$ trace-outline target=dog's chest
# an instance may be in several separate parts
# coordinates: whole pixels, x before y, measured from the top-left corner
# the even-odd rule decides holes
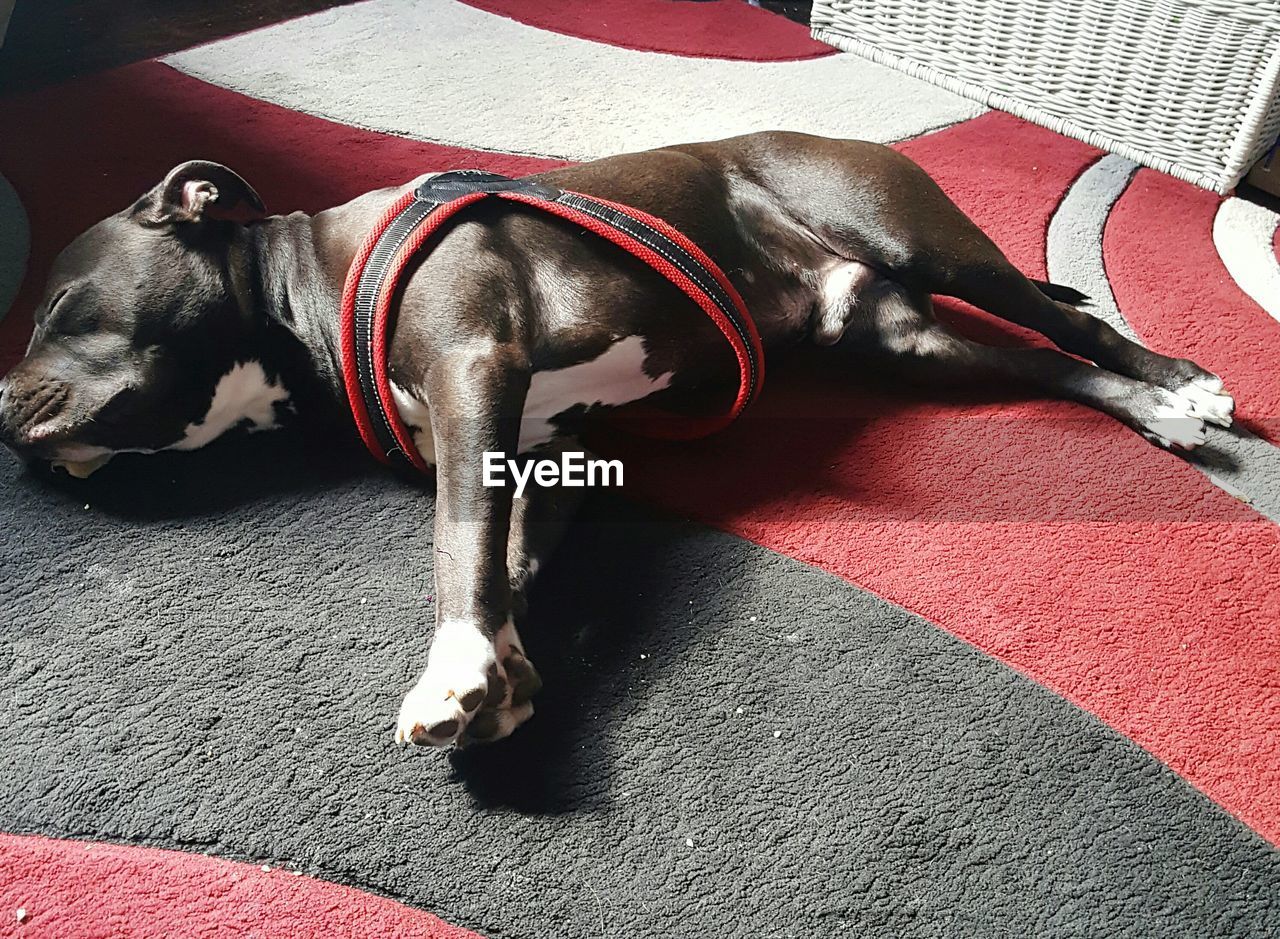
[[[644,338],[630,335],[616,341],[595,358],[562,368],[537,371],[532,376],[523,411],[517,452],[526,452],[551,441],[560,434],[560,418],[594,408],[615,407],[642,399],[669,386],[673,375],[669,372],[653,375],[645,367],[647,352]],[[409,426],[420,454],[427,463],[435,464],[436,456],[429,403],[424,393],[392,383],[392,393],[402,419]]]

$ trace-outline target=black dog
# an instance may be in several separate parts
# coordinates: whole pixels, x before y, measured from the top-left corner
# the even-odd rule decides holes
[[[522,207],[481,203],[462,216],[405,284],[388,356],[396,403],[424,458],[437,467],[437,624],[425,672],[403,701],[396,738],[421,744],[500,739],[529,717],[539,681],[512,623],[528,582],[563,528],[572,500],[564,491],[544,488],[526,499],[483,484],[482,455],[563,446],[583,413],[659,394],[676,407],[737,379],[712,321],[689,313],[690,300],[646,265],[566,223]],[[1162,446],[1190,448],[1204,442],[1204,421],[1229,425],[1234,405],[1219,379],[1192,363],[1148,351],[1077,308],[1078,292],[1025,278],[917,165],[885,146],[784,133],[763,133],[606,159],[540,176],[549,185],[628,204],[670,222],[713,257],[743,296],[766,346],[860,337],[903,359],[990,377],[1101,409]],[[340,426],[351,427],[340,371],[336,313],[347,270],[366,232],[406,187],[382,189],[320,214],[263,218],[260,198],[238,175],[214,163],[180,165],[137,203],[79,236],[57,259],[26,358],[6,378],[0,403],[0,434],[17,453],[85,475],[119,452],[198,448],[234,426],[271,427],[290,408],[329,409]],[[994,348],[967,341],[934,320],[930,297],[953,296],[1047,336],[1064,351]],[[237,208],[259,216],[247,225],[227,219]]]

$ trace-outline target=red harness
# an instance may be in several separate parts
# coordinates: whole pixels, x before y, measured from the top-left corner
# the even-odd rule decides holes
[[[379,220],[354,257],[345,282],[341,311],[341,353],[344,382],[350,407],[364,444],[380,460],[390,464],[398,456],[425,473],[428,469],[394,403],[387,370],[389,322],[399,280],[409,261],[449,218],[468,205],[491,196],[534,206],[584,227],[639,258],[688,295],[710,317],[731,346],[739,367],[740,381],[736,398],[727,413],[704,418],[681,418],[681,427],[648,428],[650,433],[676,439],[694,439],[730,425],[759,392],[765,375],[762,343],[742,299],[719,267],[696,245],[664,221],[631,207],[536,183],[468,169],[436,175],[396,201]]]

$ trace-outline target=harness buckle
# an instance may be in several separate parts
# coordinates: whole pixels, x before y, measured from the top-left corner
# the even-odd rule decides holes
[[[442,204],[476,192],[491,193],[516,192],[546,201],[554,201],[562,195],[560,190],[529,179],[513,179],[497,174],[476,170],[459,170],[438,174],[426,180],[415,189],[414,194],[419,201]]]

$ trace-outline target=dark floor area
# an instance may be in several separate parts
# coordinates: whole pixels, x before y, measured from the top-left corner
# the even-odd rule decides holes
[[[135,0],[18,0],[0,55],[0,92],[34,88],[171,52],[308,13],[345,4],[351,0]]]
[[[784,16],[797,22],[803,23],[807,25],[810,21],[812,6],[812,0],[756,0],[756,5]]]

